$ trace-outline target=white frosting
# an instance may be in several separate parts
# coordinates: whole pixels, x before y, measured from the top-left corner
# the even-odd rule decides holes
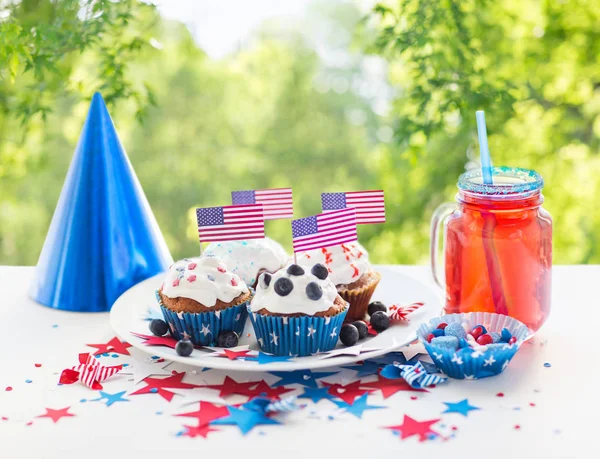
[[[312,265],[316,263],[322,263],[329,269],[331,281],[337,286],[350,284],[356,281],[366,272],[370,269],[368,254],[364,248],[357,241],[356,243],[344,244],[331,247],[303,252],[297,254],[297,263],[303,265]]]
[[[225,263],[216,257],[205,256],[181,260],[174,263],[170,268],[165,278],[162,288],[162,293],[169,298],[183,297],[192,299],[206,307],[213,307],[219,299],[227,304],[242,294],[248,292],[248,288],[240,277],[227,270]]]
[[[217,243],[213,242],[206,247],[205,254],[213,255],[223,260],[230,270],[241,277],[247,285],[255,285],[259,270],[263,269],[273,273],[283,267],[289,258],[286,252],[280,244],[269,238],[243,241],[233,241]]]
[[[302,313],[308,315],[314,315],[319,312],[325,311],[332,307],[337,296],[337,290],[335,286],[328,277],[324,280],[319,279],[311,273],[312,265],[308,266],[303,267],[305,274],[299,276],[287,274],[287,267],[283,268],[273,275],[268,288],[263,288],[260,281],[257,287],[255,295],[251,303],[251,311],[254,312],[265,309],[272,313],[285,314],[291,314]],[[292,291],[286,296],[282,296],[277,293],[274,288],[275,282],[279,279],[284,277],[290,279],[294,286]],[[308,297],[306,293],[306,287],[310,282],[315,282],[321,287],[323,294],[318,300],[313,300]]]

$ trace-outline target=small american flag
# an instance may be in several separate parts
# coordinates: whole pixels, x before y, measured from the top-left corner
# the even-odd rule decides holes
[[[346,192],[330,193],[322,193],[321,197],[322,201],[322,208],[324,212],[351,207],[356,208],[356,218],[357,224],[363,224],[384,223],[386,220],[385,213],[384,194],[384,190],[371,190],[367,191]]]
[[[291,188],[274,188],[272,189],[236,191],[232,191],[232,204],[236,205],[255,204],[263,204],[265,220],[287,219],[293,217],[293,201]]]
[[[347,208],[300,219],[292,220],[292,224],[293,246],[294,252],[298,252],[321,248],[329,247],[352,242],[357,240],[356,217],[356,210],[353,208]]]
[[[250,205],[237,205],[196,209],[199,236],[200,242],[218,242],[235,240],[258,239],[265,237],[264,228],[263,204],[252,204]]]

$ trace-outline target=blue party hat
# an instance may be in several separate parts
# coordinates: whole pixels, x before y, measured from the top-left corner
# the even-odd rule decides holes
[[[133,285],[167,269],[173,261],[139,182],[123,148],[101,94],[96,93],[93,97],[90,109],[69,169],[37,266],[35,279],[30,292],[32,298],[42,304],[53,308],[73,311],[94,312],[108,311],[119,296]]]

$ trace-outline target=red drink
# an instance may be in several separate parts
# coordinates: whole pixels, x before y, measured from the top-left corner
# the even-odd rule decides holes
[[[546,320],[550,311],[551,291],[552,243],[552,218],[541,206],[543,201],[541,190],[543,183],[541,176],[533,171],[523,169],[493,168],[494,185],[483,185],[481,179],[481,171],[472,171],[462,175],[459,181],[459,191],[457,195],[457,205],[451,213],[447,205],[434,217],[433,246],[435,250],[438,222],[445,220],[445,288],[446,294],[445,313],[478,312],[494,312],[508,315],[522,321],[533,331],[537,331]],[[435,253],[431,253],[434,264],[435,275]]]

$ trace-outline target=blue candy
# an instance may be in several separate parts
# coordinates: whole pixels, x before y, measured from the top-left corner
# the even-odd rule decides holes
[[[486,346],[488,349],[489,350],[494,351],[492,350],[503,349],[506,345],[506,343],[491,343],[493,344],[489,344]]]
[[[477,325],[482,328],[483,332],[482,334],[487,334],[488,332],[488,331],[485,326],[480,324],[481,325]]]
[[[466,333],[461,324],[456,322],[454,322],[447,325],[444,331],[446,336],[456,337],[457,339],[461,339],[466,337]]]
[[[441,348],[448,349],[456,350],[459,344],[458,339],[454,336],[443,336],[437,337],[432,339],[430,345]]]
[[[439,337],[444,336],[444,330],[440,329],[435,329],[431,332],[435,337]]]
[[[501,339],[503,342],[507,342],[512,338],[512,334],[510,332],[507,328],[503,328],[501,332]]]
[[[468,348],[469,346],[469,345],[466,339],[462,338],[459,341],[459,347],[462,348]]]
[[[497,343],[501,341],[501,334],[497,332],[493,332],[489,333],[493,340],[493,343]]]

